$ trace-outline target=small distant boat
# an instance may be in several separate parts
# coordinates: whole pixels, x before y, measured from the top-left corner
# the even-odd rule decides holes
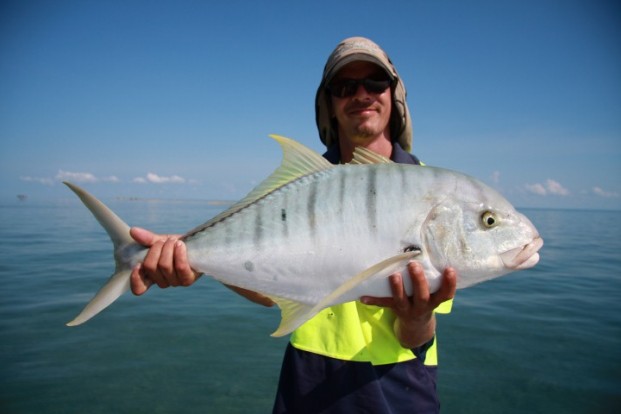
[[[28,198],[27,195],[22,194],[18,194],[17,197],[19,201],[24,201]]]

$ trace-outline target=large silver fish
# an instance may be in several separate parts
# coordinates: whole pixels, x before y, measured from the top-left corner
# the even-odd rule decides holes
[[[272,136],[282,147],[284,154],[281,166],[244,199],[183,237],[192,268],[224,283],[258,292],[274,300],[281,309],[282,319],[279,328],[271,335],[280,336],[289,333],[326,307],[358,299],[364,295],[380,297],[391,296],[387,277],[397,271],[405,272],[408,261],[415,260],[422,264],[432,293],[439,288],[443,269],[451,265],[458,273],[458,288],[463,288],[513,271],[533,267],[539,260],[538,251],[543,243],[536,229],[526,217],[516,211],[505,198],[481,182],[465,175],[440,168],[396,164],[367,150],[357,149],[352,164],[334,166],[313,151],[294,141],[280,136]],[[92,195],[72,184],[66,183],[82,200],[106,230],[113,241],[116,271],[80,314],[67,325],[78,325],[90,319],[128,290],[131,268],[145,257],[146,249],[136,244],[129,235],[129,226]]]

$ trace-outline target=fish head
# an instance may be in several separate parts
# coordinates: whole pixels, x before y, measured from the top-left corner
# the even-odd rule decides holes
[[[457,185],[455,189],[431,208],[422,228],[424,242],[430,261],[439,272],[449,266],[456,269],[458,276],[458,288],[463,288],[515,271],[532,267],[539,262],[539,249],[543,246],[543,241],[535,227],[528,218],[519,212],[498,192],[475,179],[465,176]]]

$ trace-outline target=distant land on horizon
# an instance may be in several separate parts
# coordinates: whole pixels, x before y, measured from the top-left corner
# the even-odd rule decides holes
[[[216,207],[226,207],[231,206],[240,200],[207,199],[191,198],[163,198],[132,196],[117,196],[113,197],[101,197],[101,200],[111,200],[125,202],[165,203],[189,203],[204,204]],[[568,207],[552,206],[526,206],[514,205],[516,210],[529,210],[588,211],[617,212],[621,212],[621,209],[611,208]],[[35,204],[46,203],[64,203],[68,201],[74,201],[78,204],[80,204],[79,198],[74,200],[70,197],[40,199],[42,198],[32,198],[25,194],[17,194],[14,200],[15,204],[26,204],[31,203]],[[11,201],[0,199],[0,205],[7,203],[12,205]]]

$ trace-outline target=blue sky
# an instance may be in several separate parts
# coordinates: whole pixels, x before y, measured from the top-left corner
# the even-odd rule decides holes
[[[621,208],[621,7],[619,2],[558,0],[484,1],[187,1],[3,1],[0,5],[0,201],[15,202],[17,194],[27,194],[32,201],[73,197],[60,182],[63,178],[80,183],[102,198],[120,196],[202,199],[239,199],[280,163],[280,148],[266,136],[272,132],[291,137],[322,152],[314,121],[314,96],[326,58],[339,41],[354,34],[372,38],[388,52],[405,82],[414,125],[414,153],[428,163],[472,174],[499,189],[518,207]]]

